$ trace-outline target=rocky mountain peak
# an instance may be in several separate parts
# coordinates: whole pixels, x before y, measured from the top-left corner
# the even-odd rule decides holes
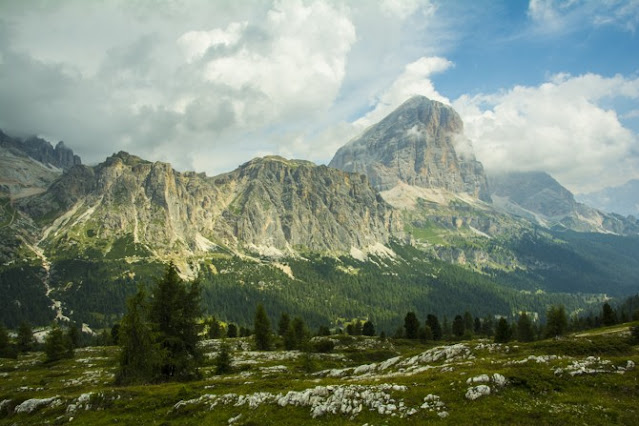
[[[329,165],[342,170],[366,174],[374,188],[380,191],[389,190],[401,183],[424,188],[442,189],[452,193],[466,193],[481,200],[490,201],[487,181],[481,164],[475,159],[471,143],[463,134],[463,121],[453,108],[442,103],[422,96],[415,96],[408,100],[382,120],[338,150]]]

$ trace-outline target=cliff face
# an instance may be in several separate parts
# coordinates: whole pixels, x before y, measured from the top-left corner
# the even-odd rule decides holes
[[[367,174],[373,187],[379,191],[389,190],[401,183],[424,188],[442,189],[455,194],[465,193],[485,201],[491,201],[487,183],[482,164],[475,159],[470,143],[463,133],[463,123],[458,114],[450,107],[421,96],[417,96],[408,100],[384,119],[338,150],[329,166],[346,171]]]
[[[205,252],[218,246],[272,256],[294,253],[298,249],[329,252],[349,252],[352,248],[363,249],[388,242],[395,223],[390,207],[378,197],[364,176],[347,173],[303,161],[290,161],[276,156],[252,160],[232,172],[209,179],[203,174],[175,172],[167,163],[151,163],[121,151],[96,167],[76,166],[52,185],[46,193],[22,202],[21,209],[36,218],[57,217],[44,232],[45,241],[52,249],[71,244],[83,250],[98,250],[105,255],[121,249],[125,254],[152,253],[161,256]]]

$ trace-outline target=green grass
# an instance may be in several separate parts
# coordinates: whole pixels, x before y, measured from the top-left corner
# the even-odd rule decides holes
[[[224,376],[215,376],[211,359],[201,368],[203,379],[192,382],[120,387],[113,384],[117,352],[116,347],[78,349],[74,358],[45,366],[43,353],[28,354],[16,360],[0,359],[0,401],[10,400],[0,412],[0,424],[63,424],[73,418],[73,424],[102,425],[112,424],[193,425],[227,425],[229,419],[241,415],[236,424],[283,425],[316,424],[344,425],[359,424],[423,424],[434,422],[445,424],[634,424],[639,416],[637,370],[614,372],[613,366],[625,366],[629,359],[639,364],[639,348],[618,336],[602,335],[587,339],[548,340],[526,344],[514,342],[507,345],[489,345],[488,340],[463,342],[471,356],[433,361],[419,366],[430,366],[417,374],[403,375],[398,367],[369,376],[355,375],[339,378],[318,376],[305,372],[302,355],[291,359],[288,353],[279,351],[256,354],[233,351],[233,359],[249,358],[254,361],[236,368],[234,373]],[[377,386],[384,382],[406,386],[406,390],[388,390],[389,395],[399,404],[417,409],[412,416],[402,419],[364,408],[359,415],[329,414],[312,419],[309,407],[280,406],[276,404],[263,404],[256,408],[220,403],[211,410],[207,402],[189,404],[178,410],[172,409],[179,401],[199,398],[203,395],[252,394],[259,392],[278,394],[331,385]],[[435,347],[435,343],[414,343],[406,340],[381,342],[378,338],[340,339],[334,354],[315,354],[314,370],[352,368],[362,365],[382,362],[399,354],[401,362]],[[500,373],[509,380],[503,389],[490,383],[493,393],[473,401],[467,400],[464,396],[469,387],[465,380],[478,375]],[[610,362],[607,372],[572,376],[567,371],[572,362],[583,362],[590,354]],[[46,407],[29,414],[14,414],[14,407],[29,398],[43,398],[56,396],[63,401],[59,407]],[[450,416],[440,419],[436,412],[420,408],[427,394],[437,394]],[[89,402],[74,412],[67,412],[67,407],[82,395],[90,392]],[[531,355],[558,355],[553,359],[540,363],[526,359]],[[286,366],[285,372],[267,373],[261,369],[278,365]],[[559,367],[565,371],[560,374],[554,373]]]

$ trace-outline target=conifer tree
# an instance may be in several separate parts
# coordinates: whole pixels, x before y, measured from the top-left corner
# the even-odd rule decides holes
[[[501,317],[498,322],[496,327],[494,339],[495,343],[506,343],[510,341],[511,337],[511,329],[509,325],[507,320],[503,317]]]
[[[607,302],[603,304],[602,311],[602,324],[605,326],[609,326],[613,325],[617,323],[616,313],[615,312]]]
[[[465,327],[464,320],[461,315],[456,315],[453,321],[452,328],[452,332],[455,337],[459,338],[463,336],[465,331]]]
[[[442,339],[442,329],[437,316],[432,314],[428,314],[427,317],[426,323],[430,328],[433,336],[433,340],[438,341]]]
[[[288,314],[289,313],[282,313],[278,322],[278,335],[283,337],[288,329],[290,324],[290,318]]]
[[[255,335],[255,343],[258,350],[267,351],[271,349],[271,330],[270,321],[262,304],[260,303],[257,307],[255,315],[254,325]]]
[[[218,375],[226,374],[231,372],[232,370],[231,352],[230,345],[224,340],[220,346],[218,354],[215,359],[216,373]]]
[[[519,317],[517,324],[517,340],[521,342],[530,342],[534,340],[534,333],[531,321],[526,312],[522,312]]]
[[[419,329],[420,325],[416,315],[414,312],[408,312],[405,317],[404,321],[405,337],[408,339],[417,339],[419,336]]]
[[[474,326],[474,322],[473,317],[469,311],[466,311],[463,316],[465,333],[473,333]]]
[[[33,331],[31,325],[27,322],[22,321],[18,329],[17,339],[17,343],[18,351],[22,353],[28,352],[32,350],[34,345],[34,341]]]
[[[557,306],[551,306],[547,312],[546,337],[549,338],[560,336],[564,334],[567,330],[568,321],[566,316],[565,309],[563,305]]]
[[[46,362],[52,362],[67,358],[73,358],[74,352],[72,343],[70,339],[63,331],[57,323],[54,323],[45,340],[45,346]]]
[[[160,363],[160,352],[158,346],[153,341],[151,326],[148,322],[148,305],[144,288],[140,286],[137,293],[127,301],[127,311],[123,318],[117,334],[118,341],[121,346],[119,358],[119,369],[115,379],[118,384],[126,384],[147,382],[153,380]]]
[[[177,270],[174,265],[170,264],[162,280],[158,281],[153,289],[149,315],[157,333],[156,338],[163,355],[162,365],[160,370],[161,376],[164,380],[194,378],[197,374],[197,367],[203,358],[202,350],[197,346],[202,325],[198,323],[198,319],[201,315],[201,289],[198,282],[191,283],[189,289],[179,277]]]
[[[238,330],[237,326],[233,323],[229,323],[227,329],[227,337],[230,338],[234,338],[238,337]]]
[[[375,330],[374,324],[369,320],[367,320],[364,324],[362,330],[362,334],[366,336],[375,336],[376,333]]]
[[[11,343],[7,329],[5,328],[3,324],[0,324],[0,358],[17,358],[17,352]]]

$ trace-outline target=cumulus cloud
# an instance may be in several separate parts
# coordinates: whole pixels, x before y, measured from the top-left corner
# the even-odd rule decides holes
[[[431,75],[443,72],[453,66],[453,63],[445,58],[439,57],[423,57],[405,66],[403,74],[400,74],[387,90],[384,91],[379,98],[375,100],[376,103],[373,109],[364,116],[356,121],[355,125],[362,127],[366,127],[379,121],[412,96],[417,95],[422,95],[446,104],[451,104],[449,100],[437,92],[430,78]]]
[[[626,78],[619,75],[609,78],[593,74],[577,76],[558,74],[542,85],[535,87],[517,86],[500,93],[461,97],[452,103],[464,120],[466,133],[473,142],[478,159],[483,162],[489,172],[504,170],[541,170],[549,172],[563,184],[575,192],[586,192],[599,187],[620,184],[639,175],[639,136],[622,125],[615,110],[602,105],[620,98],[639,99],[639,78]]]
[[[576,0],[529,0],[528,14],[534,25],[537,32],[551,34],[570,31],[585,26],[600,26],[611,25],[634,33],[639,25],[639,0],[616,0],[598,1]]]

